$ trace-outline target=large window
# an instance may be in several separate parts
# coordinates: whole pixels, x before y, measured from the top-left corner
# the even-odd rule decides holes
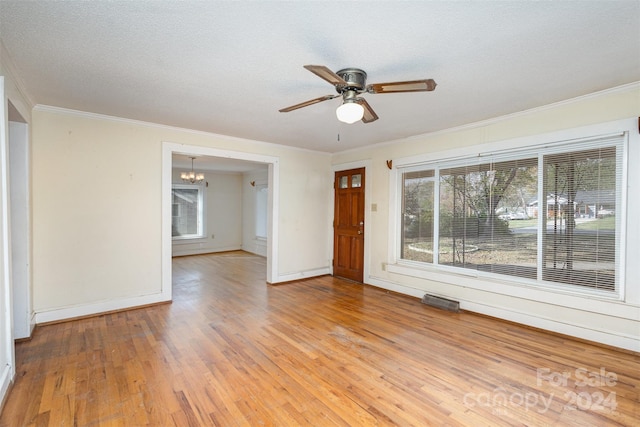
[[[186,239],[203,238],[205,233],[204,228],[204,189],[201,185],[175,184],[172,187],[172,237],[174,240],[179,239]]]
[[[552,145],[514,152],[488,153],[477,156],[399,168],[401,202],[399,263],[431,265],[439,268],[474,270],[479,274],[511,276],[532,284],[566,285],[577,289],[609,293],[619,291],[619,274],[623,155],[624,141],[622,135],[586,141]]]

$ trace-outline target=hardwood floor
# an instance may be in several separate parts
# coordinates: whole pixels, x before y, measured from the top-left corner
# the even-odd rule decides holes
[[[265,285],[265,259],[241,252],[174,258],[174,303],[39,327],[31,341],[17,343],[17,378],[0,418],[0,426],[215,426],[293,426],[446,425],[450,426],[511,425],[554,426],[639,425],[640,383],[639,354],[618,351],[470,313],[450,313],[423,305],[416,299],[328,277],[318,278],[275,286]]]

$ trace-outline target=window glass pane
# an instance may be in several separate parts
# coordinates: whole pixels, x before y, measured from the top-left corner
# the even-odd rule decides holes
[[[268,207],[268,187],[265,185],[256,185],[256,237],[263,238],[267,238],[267,217]]]
[[[200,188],[174,188],[172,190],[172,237],[201,237],[202,229],[201,211],[202,213],[201,202],[202,198]]]
[[[544,259],[543,280],[565,283],[599,289],[615,290],[616,276],[616,217],[619,209],[616,204],[617,182],[616,174],[617,166],[616,151],[615,147],[578,151],[544,156],[544,191],[546,196],[543,212],[545,218],[546,230],[544,235],[543,254]]]
[[[537,225],[536,214],[529,203],[535,199],[537,191],[537,158],[530,158],[508,161],[494,162],[444,169],[440,171],[439,230],[439,264],[536,279],[537,275]]]
[[[343,189],[348,188],[348,176],[342,176],[340,177],[339,188]]]
[[[402,235],[401,258],[408,260],[432,263],[433,259],[434,200],[434,170],[403,173],[402,222]]]
[[[352,175],[352,187],[354,188],[361,187],[361,174],[354,174],[356,175]]]

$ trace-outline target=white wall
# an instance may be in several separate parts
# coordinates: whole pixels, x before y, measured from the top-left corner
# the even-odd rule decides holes
[[[331,191],[330,155],[270,144],[42,106],[37,106],[33,113],[32,137],[33,203],[33,265],[34,307],[37,323],[162,301],[162,188],[163,142],[274,156],[279,159],[279,199],[276,207],[279,211],[277,259],[278,275],[274,281],[284,281],[292,277],[304,277],[329,271],[330,248],[317,236],[330,220],[325,206]]]
[[[243,184],[242,182],[243,196],[242,229],[243,229],[242,242],[243,250],[262,256],[267,256],[267,241],[256,237],[256,193],[261,185],[268,185],[268,175],[266,170],[257,170],[243,174]],[[254,185],[251,184],[253,181]]]
[[[637,119],[640,114],[640,85],[635,84],[538,109],[463,127],[337,154],[333,159],[334,166],[365,160],[371,163],[371,177],[367,183],[372,195],[366,202],[370,214],[369,231],[365,237],[371,246],[369,264],[371,268],[364,282],[418,297],[430,293],[459,300],[462,308],[607,344],[640,351],[640,271],[635,267],[640,256],[640,226],[633,213],[640,211],[640,171],[632,166],[640,163]],[[508,146],[512,140],[553,133],[560,134],[580,127],[579,133],[599,132],[602,128],[597,126],[590,130],[585,127],[630,118],[632,141],[629,160],[628,205],[629,219],[626,229],[626,292],[624,301],[597,300],[548,290],[530,289],[474,280],[453,274],[426,272],[421,277],[412,271],[395,266],[392,227],[390,211],[394,206],[391,184],[394,172],[387,169],[386,160],[426,156],[437,156],[439,152],[470,152],[480,144],[496,144]],[[375,212],[371,208],[373,203],[377,208]]]
[[[172,245],[172,256],[177,256],[218,252],[242,249],[243,178],[243,174],[239,173],[232,173],[197,171],[204,172],[206,185],[205,190],[206,194],[205,225],[205,237],[201,239],[173,240]],[[181,170],[173,170],[173,183],[182,183],[179,177]]]

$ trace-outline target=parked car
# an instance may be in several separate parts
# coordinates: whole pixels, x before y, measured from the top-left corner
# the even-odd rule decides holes
[[[524,220],[529,219],[528,215],[524,212],[511,212],[513,213],[508,213],[499,215],[499,219],[506,220]]]
[[[597,218],[603,218],[611,216],[614,216],[615,212],[613,210],[607,209],[601,209],[597,211]]]

